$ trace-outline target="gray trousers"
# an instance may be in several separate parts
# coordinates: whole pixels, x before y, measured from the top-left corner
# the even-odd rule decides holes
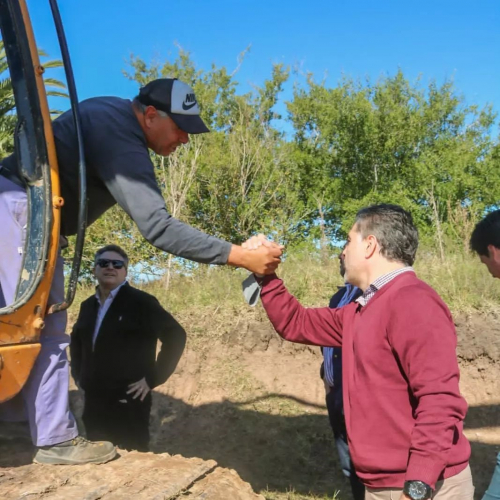
[[[29,420],[32,441],[35,446],[48,446],[72,439],[78,435],[75,419],[69,409],[69,368],[66,350],[69,344],[69,337],[65,332],[67,320],[66,311],[45,317],[45,326],[40,337],[41,350],[27,382],[19,395],[0,405],[0,420],[14,421]],[[13,302],[22,264],[23,245],[25,240],[27,217],[27,196],[24,190],[0,175],[0,308]],[[49,299],[49,304],[60,302],[64,297],[63,258],[59,255]]]

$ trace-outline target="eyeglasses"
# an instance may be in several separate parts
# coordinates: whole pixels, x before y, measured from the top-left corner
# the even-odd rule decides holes
[[[98,259],[95,264],[102,268],[106,268],[111,264],[114,269],[121,269],[125,266],[125,262],[122,260],[101,259]]]

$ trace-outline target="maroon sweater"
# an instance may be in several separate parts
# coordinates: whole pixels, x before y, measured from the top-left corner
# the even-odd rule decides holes
[[[378,291],[365,307],[352,303],[340,309],[318,308],[305,308],[288,292],[280,279],[274,274],[263,279],[262,302],[275,329],[285,339],[293,342],[321,346],[341,346],[343,353],[343,383],[345,414],[351,455],[357,473],[365,485],[372,488],[402,488],[405,480],[421,480],[434,488],[438,480],[456,475],[467,467],[471,447],[463,434],[463,421],[468,407],[459,390],[459,369],[456,356],[456,333],[450,312],[439,296],[430,286],[419,280],[413,272],[407,272],[398,276]]]

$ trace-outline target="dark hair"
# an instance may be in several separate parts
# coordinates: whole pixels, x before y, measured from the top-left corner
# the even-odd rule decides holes
[[[398,205],[384,204],[370,206],[362,209],[357,213],[356,217],[357,229],[364,238],[371,234],[376,237],[381,248],[381,254],[390,261],[399,261],[408,266],[413,265],[418,247],[418,231],[413,222],[411,214]]]
[[[133,98],[132,103],[134,107],[138,110],[142,112],[144,112],[145,108],[147,108],[147,105],[144,104],[140,101],[139,96],[137,96]]]
[[[476,225],[472,233],[470,240],[470,249],[478,254],[489,257],[488,245],[492,245],[500,250],[500,210],[491,212],[479,222]]]
[[[125,263],[125,266],[128,267],[128,261],[129,261],[127,253],[119,246],[114,244],[110,244],[103,247],[96,251],[95,256],[95,263],[100,257],[100,256],[106,252],[114,252],[119,254],[123,259]]]

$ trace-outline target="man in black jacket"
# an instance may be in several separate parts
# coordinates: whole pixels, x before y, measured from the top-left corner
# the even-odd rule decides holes
[[[163,309],[156,298],[129,285],[126,280],[128,263],[128,258],[124,250],[115,245],[109,245],[96,252],[94,273],[98,283],[97,292],[82,303],[77,321],[73,328],[70,347],[72,374],[75,381],[85,393],[83,418],[88,438],[92,440],[109,440],[123,448],[144,451],[149,450],[149,419],[152,401],[151,389],[165,382],[174,371],[185,347],[186,337],[185,331],[173,317]],[[156,358],[157,339],[161,340],[161,350]]]

